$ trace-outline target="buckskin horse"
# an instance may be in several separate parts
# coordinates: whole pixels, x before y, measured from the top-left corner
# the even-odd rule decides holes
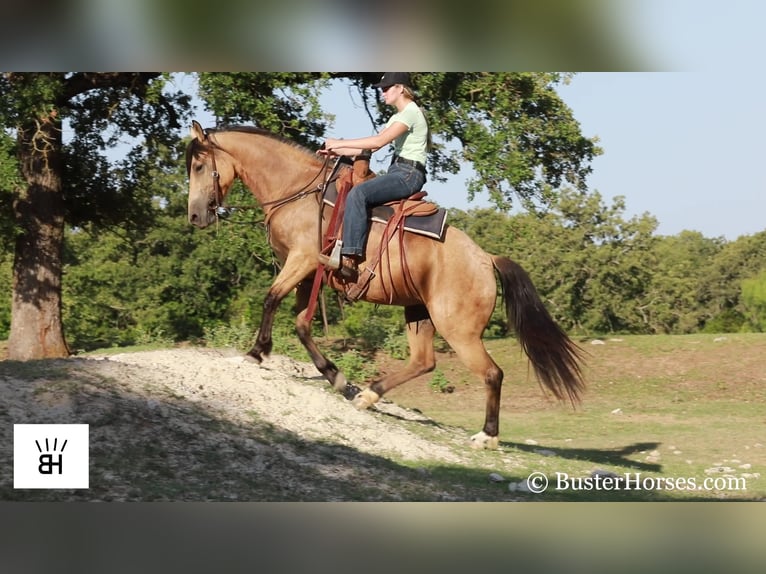
[[[481,339],[496,304],[498,276],[507,317],[542,387],[559,399],[578,403],[584,384],[580,366],[581,350],[549,315],[526,271],[510,258],[488,254],[462,231],[446,224],[441,241],[409,233],[395,234],[387,245],[386,267],[371,279],[361,299],[373,303],[403,306],[410,357],[402,369],[379,378],[354,395],[347,390],[357,388],[322,353],[311,336],[310,296],[320,253],[320,208],[323,228],[330,217],[320,198],[332,166],[308,149],[272,132],[252,127],[235,127],[205,130],[194,120],[185,157],[189,179],[188,217],[191,224],[202,229],[216,222],[217,214],[235,178],[241,179],[265,212],[270,245],[282,265],[265,298],[262,318],[254,345],[247,354],[259,363],[272,351],[272,325],[278,305],[291,291],[296,290],[296,333],[317,368],[336,390],[347,395],[360,410],[371,406],[390,389],[435,369],[434,335],[437,330],[466,366],[484,382],[486,395],[485,420],[482,430],[471,437],[471,445],[477,448],[498,448],[500,398],[503,372],[488,353]],[[371,224],[365,260],[377,259],[386,228],[377,222]],[[328,274],[328,286],[338,289],[345,287]]]

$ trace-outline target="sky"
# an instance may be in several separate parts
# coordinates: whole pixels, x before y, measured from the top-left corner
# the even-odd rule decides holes
[[[698,231],[708,238],[723,237],[729,240],[766,230],[766,176],[761,168],[766,152],[766,112],[763,108],[764,78],[756,73],[730,72],[690,72],[580,73],[567,85],[560,85],[557,91],[571,109],[585,137],[597,136],[604,153],[593,161],[588,188],[599,192],[608,205],[614,196],[624,196],[626,204],[625,218],[649,212],[658,220],[657,234],[674,235],[684,230]],[[338,86],[323,98],[327,111],[336,115],[336,122],[327,137],[359,137],[371,134],[369,122],[348,88]],[[431,181],[426,184],[430,197],[441,205],[465,209],[488,206],[485,196],[468,203],[464,181],[471,171],[467,169],[445,183]]]
[[[761,167],[766,156],[766,112],[763,108],[763,93],[766,83],[759,73],[724,72],[622,73],[584,73],[575,77],[570,85],[560,88],[559,93],[572,110],[585,136],[598,136],[604,153],[594,160],[589,185],[607,199],[619,194],[626,198],[626,212],[631,215],[649,212],[659,220],[658,233],[674,235],[683,230],[696,230],[708,237],[724,237],[732,241],[740,236],[766,230],[766,176]]]

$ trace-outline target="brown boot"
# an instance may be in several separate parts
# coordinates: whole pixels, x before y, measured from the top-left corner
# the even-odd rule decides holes
[[[359,275],[358,268],[359,256],[344,255],[341,261],[341,265],[338,271],[336,272],[339,277],[348,282],[353,282],[357,281]]]

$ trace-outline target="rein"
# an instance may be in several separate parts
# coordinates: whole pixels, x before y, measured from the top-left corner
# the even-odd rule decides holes
[[[313,194],[323,191],[327,182],[322,182],[314,187],[311,187],[327,169],[330,160],[329,156],[325,156],[324,162],[315,176],[304,186],[298,191],[284,198],[261,203],[260,205],[266,213],[265,217],[266,225],[274,212],[281,207],[291,202],[296,201]],[[218,220],[220,210],[226,211],[232,209],[255,209],[253,205],[229,206],[223,206],[223,193],[220,184],[220,175],[217,169],[214,151],[216,147],[222,148],[215,143],[211,141],[210,146],[210,152],[213,182],[213,187],[215,199],[215,204],[209,206],[208,210],[214,212]],[[273,207],[267,211],[265,207]]]

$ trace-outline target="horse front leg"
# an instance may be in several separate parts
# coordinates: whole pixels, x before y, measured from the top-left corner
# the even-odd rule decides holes
[[[247,354],[259,363],[270,354],[273,346],[272,333],[274,318],[280,303],[288,294],[316,268],[316,258],[306,254],[291,253],[288,257],[283,268],[277,276],[269,290],[264,301],[262,317],[255,343],[252,348]]]
[[[338,392],[342,393],[346,398],[351,399],[360,389],[354,385],[347,382],[346,378],[336,365],[321,352],[311,335],[311,325],[312,317],[308,317],[306,313],[310,297],[313,281],[307,279],[298,285],[296,296],[296,308],[297,312],[296,329],[299,339],[309,354],[313,363],[322,374]]]

